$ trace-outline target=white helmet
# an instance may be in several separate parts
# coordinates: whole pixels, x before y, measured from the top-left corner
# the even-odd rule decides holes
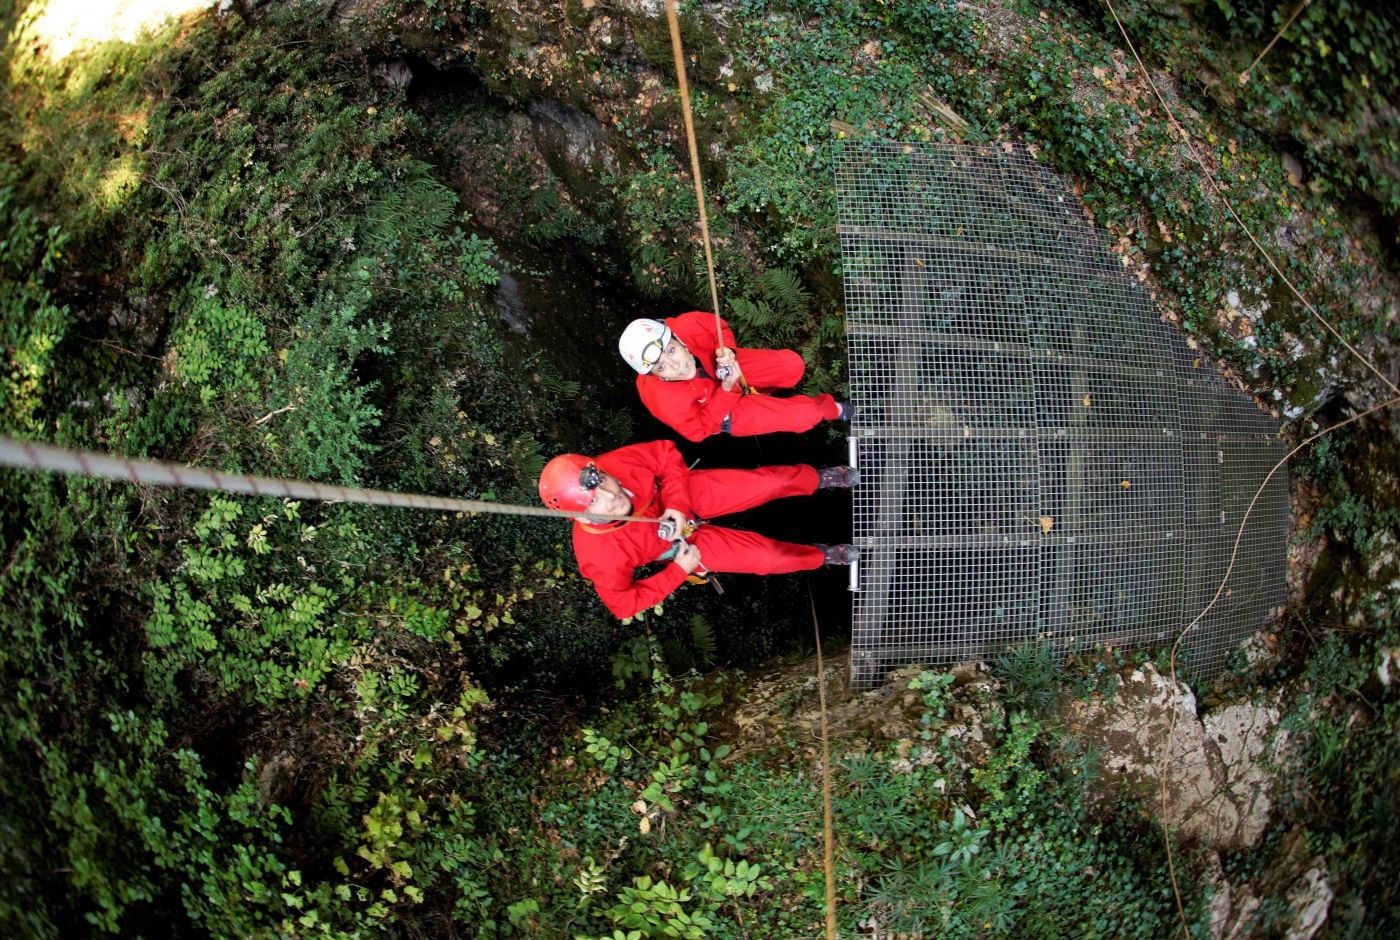
[[[638,319],[631,322],[624,331],[619,340],[619,351],[626,362],[639,374],[648,374],[659,360],[672,336],[672,331],[664,323],[649,319]]]

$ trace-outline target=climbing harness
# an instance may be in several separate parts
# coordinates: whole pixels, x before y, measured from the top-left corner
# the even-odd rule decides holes
[[[687,541],[705,522],[691,519],[678,528],[672,519],[661,520],[658,526],[658,537],[671,543],[667,551],[658,557],[657,561],[668,561],[674,558],[682,543]],[[722,595],[724,590],[714,573],[702,568],[687,574],[686,583],[695,584],[711,584],[717,593]]]

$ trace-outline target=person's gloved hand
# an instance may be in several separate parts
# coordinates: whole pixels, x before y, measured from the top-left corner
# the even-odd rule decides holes
[[[734,351],[727,347],[718,347],[715,354],[717,373],[717,377],[721,379],[721,385],[724,390],[731,391],[743,376]]]
[[[693,544],[686,542],[681,542],[677,553],[672,560],[688,574],[694,573],[701,563],[700,550]]]

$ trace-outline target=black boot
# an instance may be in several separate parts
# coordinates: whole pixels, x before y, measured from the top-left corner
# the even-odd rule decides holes
[[[825,566],[849,566],[859,559],[859,549],[852,545],[842,543],[833,545],[819,544],[815,546],[823,551]]]
[[[818,489],[849,488],[859,483],[859,474],[855,468],[847,466],[822,467],[819,471],[819,482]]]

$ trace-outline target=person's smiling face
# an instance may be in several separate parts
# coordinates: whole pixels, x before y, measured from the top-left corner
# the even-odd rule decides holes
[[[665,381],[684,381],[695,377],[697,373],[696,358],[681,341],[673,336],[666,346],[650,373]]]
[[[588,515],[629,515],[632,509],[632,500],[616,478],[605,472],[600,472],[601,479],[592,492],[593,496],[587,508]]]

